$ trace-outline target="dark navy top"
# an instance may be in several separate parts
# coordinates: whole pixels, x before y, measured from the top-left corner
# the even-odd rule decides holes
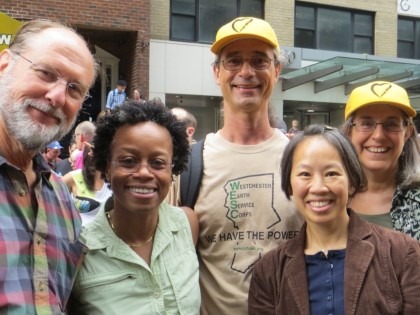
[[[308,283],[308,291],[311,313],[313,315],[344,315],[344,271],[345,249],[340,250],[330,250],[327,257],[322,251],[314,255],[305,255]]]

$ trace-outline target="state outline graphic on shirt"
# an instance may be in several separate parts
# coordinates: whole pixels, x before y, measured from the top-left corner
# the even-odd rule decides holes
[[[232,179],[227,181],[223,188],[226,194],[224,206],[227,210],[226,214],[226,218],[232,222],[233,226],[240,234],[239,240],[234,247],[234,251],[231,264],[231,269],[241,273],[245,273],[261,258],[263,249],[258,247],[256,240],[265,239],[265,232],[277,224],[281,222],[281,218],[274,206],[274,173],[263,173],[265,174],[249,175]],[[246,220],[256,220],[262,211],[264,214],[263,222],[267,222],[266,231],[243,231],[241,224]],[[256,197],[253,194],[263,194]]]

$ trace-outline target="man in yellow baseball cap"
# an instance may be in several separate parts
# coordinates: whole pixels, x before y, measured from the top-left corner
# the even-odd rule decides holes
[[[213,70],[216,82],[220,87],[223,97],[224,124],[217,133],[207,135],[204,141],[203,162],[204,172],[195,204],[187,204],[197,212],[200,223],[200,240],[197,245],[200,258],[200,280],[202,297],[201,314],[248,314],[247,299],[253,266],[263,254],[274,248],[284,239],[296,236],[302,224],[302,220],[297,213],[294,205],[282,193],[280,180],[279,161],[285,147],[289,140],[279,129],[270,127],[269,112],[269,103],[273,90],[276,86],[281,69],[279,58],[279,45],[275,32],[268,22],[254,17],[239,17],[222,26],[218,31],[210,50],[216,55]]]

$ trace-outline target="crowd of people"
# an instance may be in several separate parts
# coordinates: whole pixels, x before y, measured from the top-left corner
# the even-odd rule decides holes
[[[197,122],[194,116],[183,108],[169,108],[158,99],[144,100],[139,89],[134,89],[132,98],[126,96],[127,81],[119,80],[115,89],[109,92],[105,111],[94,122],[86,121],[75,126],[68,159],[59,160],[62,147],[59,141],[73,129],[77,115],[100,69],[85,40],[73,29],[58,22],[35,20],[24,23],[9,48],[0,52],[0,206],[2,213],[0,224],[0,312],[6,314],[330,314],[416,314],[420,308],[420,148],[413,119],[416,115],[405,89],[391,82],[375,81],[352,90],[345,108],[344,125],[338,128],[314,124],[301,130],[296,119],[289,130],[274,123],[270,99],[282,69],[282,56],[276,34],[266,21],[256,18],[237,18],[219,28],[211,50],[215,56],[212,70],[223,97],[223,128],[199,141],[194,139]],[[194,198],[186,202],[182,197],[185,187],[194,187]]]

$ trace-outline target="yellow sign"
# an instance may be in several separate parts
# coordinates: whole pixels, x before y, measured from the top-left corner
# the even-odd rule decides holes
[[[9,47],[10,43],[11,43],[14,36],[21,25],[21,22],[12,18],[4,13],[0,12],[0,51]]]

